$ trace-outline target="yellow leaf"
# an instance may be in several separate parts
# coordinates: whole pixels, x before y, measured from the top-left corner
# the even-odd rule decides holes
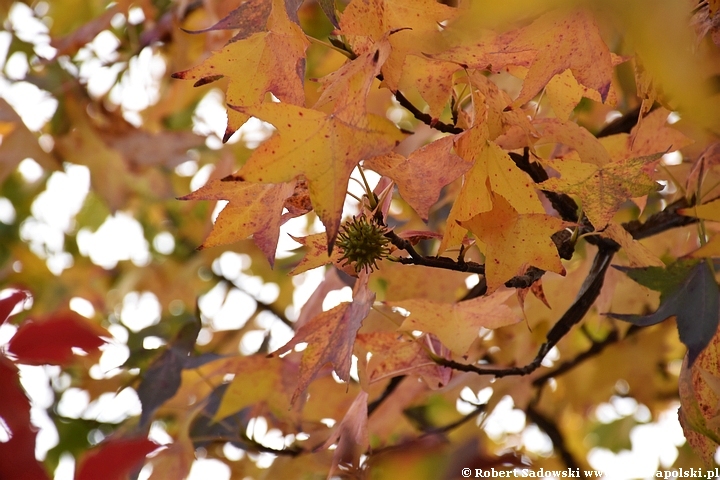
[[[406,56],[412,54],[433,53],[438,47],[439,35],[438,24],[454,17],[458,11],[433,0],[368,0],[368,1],[352,1],[344,11],[340,19],[341,32],[348,37],[355,53],[365,53],[370,47],[370,40],[377,42],[388,32],[394,32],[389,38],[392,49],[388,60],[382,70],[384,81],[392,91],[397,91],[402,74]]]
[[[596,229],[603,229],[608,223],[624,202],[633,197],[637,197],[648,194],[659,189],[659,185],[644,172],[643,168],[660,158],[661,154],[637,158],[607,164],[602,167],[592,164],[569,159],[558,160],[548,163],[551,167],[560,172],[561,179],[553,178],[542,183],[541,188],[549,190],[578,196],[582,202],[582,208],[590,221]]]
[[[214,53],[202,63],[190,69],[173,74],[173,78],[196,80],[195,86],[203,85],[225,77],[229,79],[226,95],[226,104],[234,106],[249,106],[261,103],[268,91],[283,101],[299,105],[304,102],[303,78],[299,73],[306,49],[309,43],[299,26],[288,20],[282,0],[274,0],[272,11],[268,20],[268,31],[256,33],[247,38],[229,43],[220,51]],[[249,119],[249,114],[236,109],[228,109],[228,124],[224,138],[224,142]]]
[[[683,215],[713,221],[720,221],[720,199],[701,205],[677,210]]]
[[[314,209],[326,227],[329,249],[332,249],[339,226],[350,173],[360,160],[385,153],[397,144],[404,136],[392,122],[378,116],[369,115],[350,124],[332,114],[328,115],[318,111],[287,104],[267,103],[253,107],[239,108],[243,112],[269,122],[277,128],[277,133],[258,147],[239,173],[242,178],[251,182],[278,183],[289,181],[303,174],[308,182],[309,193]]]
[[[519,322],[520,319],[505,302],[513,295],[514,291],[510,289],[496,291],[491,295],[453,304],[435,302],[423,299],[413,299],[400,302],[393,302],[387,303],[394,307],[401,307],[411,313],[399,328],[403,331],[411,331],[418,330],[436,335],[445,346],[455,353],[461,355],[466,354],[473,342],[477,339],[480,328],[494,329]]]
[[[509,200],[516,211],[523,214],[532,213],[544,213],[544,209],[538,198],[532,180],[518,168],[506,152],[493,142],[484,140],[474,126],[471,130],[459,136],[457,142],[457,153],[464,158],[475,162],[465,177],[465,182],[454,203],[448,218],[445,234],[439,248],[440,253],[451,246],[459,244],[465,232],[458,224],[492,208],[492,192],[498,193]]]
[[[233,365],[233,369],[227,372],[235,375],[225,392],[212,421],[217,422],[247,407],[263,401],[267,402],[273,410],[282,413],[286,413],[290,407],[289,399],[283,390],[282,375],[283,362],[279,359],[262,356],[251,356],[241,358]]]
[[[255,243],[263,252],[271,265],[274,265],[283,208],[286,199],[292,195],[295,189],[295,181],[277,184],[261,184],[241,181],[234,174],[219,180],[213,180],[194,192],[179,199],[182,200],[225,200],[229,201],[218,216],[211,232],[199,248],[205,248],[237,242],[252,236]]]
[[[648,249],[630,235],[623,227],[616,223],[610,222],[600,234],[604,237],[610,238],[619,244],[622,250],[627,256],[631,267],[640,267],[655,266],[664,267],[665,265],[661,260]]]
[[[557,249],[550,237],[566,225],[562,220],[544,214],[532,213],[519,213],[502,195],[494,194],[492,210],[475,216],[469,220],[460,223],[463,227],[473,232],[486,246],[485,273],[489,291],[493,291],[513,277],[523,272],[528,266],[532,266],[564,275],[565,270],[560,261]]]

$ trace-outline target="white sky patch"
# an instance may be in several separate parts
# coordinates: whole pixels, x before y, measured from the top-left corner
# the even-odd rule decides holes
[[[0,222],[9,225],[14,223],[16,219],[16,211],[11,201],[4,197],[0,197]]]
[[[334,290],[329,292],[323,301],[322,307],[323,311],[327,311],[339,305],[343,302],[352,302],[352,289],[347,286],[339,290]]]
[[[127,387],[118,393],[110,392],[101,394],[98,399],[90,403],[82,416],[86,419],[109,423],[119,423],[132,416],[140,415],[141,411],[141,403],[134,389]]]
[[[79,314],[87,318],[93,318],[95,315],[95,310],[91,302],[83,298],[79,297],[73,297],[69,303],[69,308]]]
[[[525,423],[526,419],[523,411],[514,408],[514,402],[510,396],[504,396],[485,420],[484,430],[493,441],[500,441],[506,434],[519,433],[525,428]]]
[[[122,323],[135,333],[159,322],[161,317],[161,306],[155,294],[151,292],[130,292],[124,297],[120,316]]]
[[[588,461],[593,468],[605,472],[607,477],[617,479],[648,478],[653,477],[658,468],[667,468],[673,464],[677,458],[678,454],[677,448],[686,442],[680,425],[677,419],[677,411],[678,405],[675,405],[661,414],[657,422],[634,427],[630,434],[632,446],[631,452],[626,450],[616,454],[606,449],[600,448],[593,448],[588,455]]]
[[[129,68],[124,73],[119,83],[115,85],[110,93],[110,100],[114,103],[121,105],[124,111],[140,112],[159,100],[160,83],[166,74],[166,65],[162,56],[150,47],[145,47],[139,54],[130,60]]]
[[[199,459],[194,461],[187,480],[205,480],[209,479],[218,480],[229,480],[231,477],[231,472],[229,467],[224,463],[216,459]]]
[[[114,268],[119,261],[131,260],[136,266],[145,266],[150,262],[149,245],[144,236],[142,226],[129,214],[122,212],[118,212],[113,216],[109,216],[96,232],[92,232],[88,229],[84,228],[79,231],[76,237],[79,251],[82,255],[90,257],[93,263],[107,269]]]
[[[17,82],[10,85],[4,84],[0,80],[0,94],[13,108],[18,114],[29,129],[33,131],[38,131],[51,119],[57,108],[58,104],[57,100],[50,96],[50,94],[27,82]]]

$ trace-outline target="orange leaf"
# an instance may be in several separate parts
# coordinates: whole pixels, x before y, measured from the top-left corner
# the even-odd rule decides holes
[[[216,422],[236,413],[246,407],[262,401],[267,401],[270,407],[281,414],[285,413],[290,409],[289,399],[282,387],[282,362],[278,359],[261,356],[251,356],[247,357],[239,357],[237,362],[226,372],[236,375],[225,391],[219,406],[213,418]],[[248,388],[249,384],[253,388]]]
[[[514,294],[512,289],[497,291],[490,295],[452,304],[434,302],[423,299],[413,299],[400,302],[393,302],[387,303],[394,307],[400,307],[410,312],[409,316],[399,328],[403,331],[409,331],[418,330],[436,335],[445,346],[455,353],[462,355],[466,354],[473,342],[477,339],[480,328],[494,329],[521,321],[504,302]]]
[[[290,273],[290,275],[297,275],[306,271],[325,265],[329,263],[333,263],[340,268],[342,254],[339,250],[335,250],[330,254],[328,254],[327,239],[325,233],[320,233],[302,237],[295,237],[291,235],[292,239],[306,247],[307,251],[300,261]],[[354,272],[353,268],[349,269]]]
[[[293,339],[271,355],[281,355],[292,350],[297,345],[301,343],[307,343],[307,347],[303,352],[298,380],[298,385],[291,399],[291,405],[304,392],[312,380],[324,365],[331,363],[340,380],[349,381],[352,352],[357,332],[372,306],[375,296],[367,287],[367,275],[362,273],[356,284],[353,294],[353,299],[351,303],[345,302],[338,306],[315,317],[297,330]]]
[[[461,222],[462,226],[473,232],[486,246],[485,254],[486,258],[485,269],[489,291],[493,291],[511,278],[519,274],[528,266],[532,266],[564,275],[565,270],[561,263],[556,247],[550,237],[566,225],[562,220],[543,214],[520,214],[503,196],[495,194],[493,198],[493,207],[491,211],[479,214],[467,221]]]
[[[392,377],[410,374],[421,376],[431,389],[441,388],[450,380],[452,372],[449,368],[441,366],[434,362],[428,353],[428,349],[432,347],[432,341],[427,335],[415,340],[406,334],[390,331],[358,334],[356,348],[360,347],[365,352],[373,353],[365,370],[368,384]],[[359,354],[358,358],[362,361]]]
[[[407,158],[395,153],[391,153],[380,157],[375,157],[364,162],[363,167],[371,169],[382,175],[388,176],[396,182],[401,196],[420,216],[426,222],[428,217],[430,208],[438,199],[442,188],[456,179],[471,167],[471,163],[452,153],[453,137],[445,136],[415,151]]]
[[[653,266],[664,267],[664,263],[648,249],[643,245],[632,237],[630,233],[626,231],[623,227],[616,223],[610,222],[600,235],[611,239],[618,243],[621,247],[623,252],[627,255],[631,267],[642,267]]]
[[[222,179],[210,181],[204,186],[192,193],[179,199],[184,200],[225,200],[229,201],[217,217],[211,233],[199,248],[202,249],[236,242],[252,236],[255,243],[265,255],[271,266],[274,265],[280,227],[283,222],[281,218],[285,201],[295,192],[295,181],[276,184],[263,184],[242,181],[237,175],[231,175]]]
[[[351,2],[344,11],[340,19],[341,33],[349,38],[353,51],[363,53],[370,49],[370,41],[378,41],[388,32],[394,32],[389,38],[392,48],[389,58],[382,70],[385,82],[391,90],[396,91],[402,74],[406,56],[410,54],[431,53],[437,49],[439,36],[438,24],[455,16],[457,10],[432,0],[369,0]]]
[[[555,12],[544,15],[527,27],[501,36],[499,43],[505,43],[507,51],[520,51],[527,50],[534,51],[536,55],[532,61],[521,91],[513,104],[516,108],[530,100],[546,86],[553,76],[569,69],[580,84],[599,92],[604,102],[610,90],[613,68],[610,52],[603,40],[593,19],[586,11],[579,10],[565,15]]]

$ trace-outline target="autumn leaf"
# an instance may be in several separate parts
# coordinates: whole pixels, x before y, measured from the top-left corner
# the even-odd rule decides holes
[[[549,166],[560,172],[561,179],[552,178],[542,183],[541,188],[548,190],[577,196],[582,202],[583,211],[596,229],[604,228],[623,204],[632,197],[639,197],[658,190],[660,186],[641,169],[661,158],[662,153],[649,156],[609,163],[602,167],[568,158],[550,162]]]
[[[272,123],[279,131],[256,149],[239,174],[244,180],[255,182],[266,182],[277,183],[290,181],[299,175],[304,175],[308,182],[309,193],[314,209],[325,225],[328,239],[328,249],[332,250],[339,226],[350,173],[361,159],[385,153],[401,140],[403,135],[392,123],[381,117],[370,115],[357,124],[349,124],[339,118],[316,111],[286,104],[270,103],[240,110]]]
[[[321,95],[315,103],[313,109],[329,113],[348,124],[359,125],[363,124],[367,115],[366,98],[382,66],[386,61],[391,50],[390,44],[387,37],[383,36],[375,42],[370,50],[345,64],[337,70],[318,80],[323,87]]]
[[[282,0],[272,0],[273,7],[268,19],[267,26],[268,31],[255,33],[246,38],[231,42],[220,51],[214,53],[202,63],[190,69],[172,74],[173,78],[195,80],[195,86],[205,85],[225,77],[229,79],[226,95],[226,103],[236,107],[257,105],[262,102],[267,92],[271,92],[282,101],[298,105],[304,103],[303,76],[302,64],[306,49],[309,44],[299,26],[289,20]],[[228,109],[228,124],[223,140],[225,141],[248,120],[251,114],[238,109]]]
[[[443,187],[456,179],[470,168],[471,164],[453,153],[453,137],[447,136],[434,141],[427,145],[415,151],[407,158],[395,153],[369,159],[363,163],[363,167],[373,170],[394,180],[398,186],[402,198],[426,221],[431,207],[438,199]]]
[[[325,448],[336,445],[329,476],[337,472],[347,472],[348,468],[356,469],[360,468],[360,457],[367,449],[369,445],[369,438],[367,426],[368,415],[367,408],[368,393],[362,390],[348,409],[346,415],[338,425],[323,446]]]
[[[566,271],[562,264],[555,245],[550,237],[566,225],[562,220],[544,214],[532,213],[527,214],[519,213],[503,196],[497,194],[493,196],[493,207],[490,211],[476,215],[471,219],[459,223],[472,232],[486,245],[486,268],[485,272],[489,291],[494,291],[512,277],[522,273],[527,267],[532,266],[563,275]]]
[[[460,156],[474,162],[470,170],[465,174],[463,186],[458,195],[448,217],[447,228],[439,248],[440,252],[453,245],[458,245],[465,233],[460,223],[492,209],[492,196],[493,192],[509,199],[513,208],[520,213],[545,213],[539,200],[533,183],[525,173],[519,170],[507,153],[494,142],[484,140],[482,136],[476,138],[479,133],[474,128],[458,137],[456,150]]]
[[[688,348],[688,362],[691,367],[698,356],[710,342],[717,330],[720,319],[720,290],[709,267],[705,262],[696,260],[679,260],[665,269],[658,267],[647,267],[643,269],[632,269],[616,267],[627,273],[634,280],[643,285],[661,292],[660,305],[654,313],[646,315],[638,315],[609,313],[612,317],[641,326],[653,325],[663,321],[672,316],[676,316],[680,339]]]
[[[199,248],[202,249],[236,242],[252,236],[255,243],[265,255],[270,265],[274,266],[280,227],[283,223],[282,214],[287,199],[295,193],[296,181],[277,184],[270,184],[245,182],[236,175],[231,175],[218,180],[213,180],[194,192],[179,199],[184,200],[225,200],[229,202],[219,214],[211,232]]]
[[[146,456],[158,448],[158,444],[144,437],[137,438],[110,438],[91,451],[88,451],[84,457],[80,459],[76,480],[95,480],[100,477],[109,480],[120,480],[133,471]]]
[[[283,362],[276,358],[267,358],[263,356],[250,356],[241,358],[233,364],[233,370],[229,373],[234,374],[234,378],[225,391],[219,406],[213,417],[213,421],[219,421],[238,412],[246,407],[263,401],[267,402],[272,410],[284,414],[290,409],[289,396],[283,394],[282,370]],[[251,384],[253,388],[246,388]]]
[[[307,347],[303,352],[297,386],[291,400],[291,405],[302,394],[315,376],[324,365],[331,363],[336,373],[341,380],[348,381],[350,369],[352,352],[356,334],[363,320],[367,316],[376,295],[367,288],[367,275],[362,273],[354,289],[352,303],[344,302],[330,310],[320,314],[297,330],[293,339],[277,350],[271,355],[281,355],[292,350],[300,343],[307,343]]]
[[[536,142],[536,146],[542,145],[550,142],[562,144],[576,151],[582,162],[591,164],[601,167],[606,165],[612,161],[610,154],[604,146],[603,143],[594,136],[585,128],[573,122],[561,122],[555,119],[545,119],[535,124],[540,128],[542,133],[541,138]]]
[[[679,394],[681,406],[678,413],[679,420],[689,445],[707,465],[712,465],[714,461],[714,456],[720,442],[720,377],[715,369],[718,362],[720,336],[716,331],[707,347],[698,356],[693,364],[686,358],[682,365],[679,381]]]
[[[430,389],[437,389],[447,384],[452,374],[451,370],[436,363],[428,353],[432,352],[440,356],[442,347],[434,344],[430,336],[425,336],[415,339],[406,334],[393,331],[383,331],[357,334],[356,348],[366,355],[357,355],[360,363],[366,357],[367,351],[373,354],[361,374],[360,380],[369,384],[389,378],[404,375],[414,375],[422,377]],[[464,330],[469,329],[463,325]]]
[[[389,37],[392,48],[389,59],[382,68],[384,80],[392,91],[396,91],[403,72],[406,56],[412,54],[433,53],[437,47],[438,35],[438,24],[453,18],[457,10],[432,0],[380,0],[356,1],[350,3],[340,18],[340,32],[349,38],[351,47],[356,54],[362,54],[371,48],[372,42],[378,41],[388,32],[397,32]]]
[[[30,402],[20,383],[17,367],[0,353],[0,388],[3,393],[3,399],[0,403],[0,431],[6,435],[7,440],[0,442],[0,478],[23,478],[29,480],[46,480],[50,478],[43,467],[35,457],[36,428],[30,424]]]
[[[342,253],[337,249],[328,255],[327,238],[325,233],[320,233],[302,237],[290,237],[297,242],[306,247],[306,251],[303,257],[290,273],[292,275],[297,275],[306,271],[331,263],[340,268]]]
[[[631,234],[620,225],[616,223],[610,222],[600,235],[611,239],[619,244],[622,250],[628,258],[631,267],[647,267],[649,266],[660,267],[664,266],[663,262],[646,247],[638,241],[633,238]]]
[[[437,56],[442,59],[454,61],[478,69],[489,69],[498,72],[510,65],[529,67],[521,90],[513,105],[515,109],[526,103],[541,91],[555,75],[569,69],[580,84],[599,92],[603,102],[608,94],[612,77],[612,61],[609,49],[603,40],[596,24],[589,12],[583,10],[567,11],[555,10],[542,16],[526,27],[496,36],[485,30],[478,30],[476,43],[457,46]]]
[[[510,289],[496,291],[490,295],[452,304],[446,304],[420,299],[413,299],[400,302],[388,302],[391,307],[399,307],[408,311],[409,315],[400,327],[401,331],[412,331],[417,330],[434,334],[439,338],[442,343],[455,353],[461,355],[466,354],[472,344],[477,338],[481,328],[494,329],[521,321],[504,302],[515,293]]]
[[[219,21],[213,25],[204,29],[192,31],[186,30],[189,33],[202,33],[210,31],[223,30],[237,30],[232,41],[238,41],[265,29],[267,20],[271,13],[273,5],[273,0],[247,0]]]
[[[720,222],[720,199],[708,203],[688,208],[680,209],[679,212],[683,215],[706,220]]]
[[[101,327],[90,322],[83,317],[73,312],[55,314],[49,317],[36,320],[25,320],[8,344],[8,351],[17,357],[19,363],[34,365],[50,364],[55,365],[65,365],[73,360],[73,349],[80,349],[88,353],[96,352],[100,346],[107,342],[100,336],[111,338],[110,334]]]

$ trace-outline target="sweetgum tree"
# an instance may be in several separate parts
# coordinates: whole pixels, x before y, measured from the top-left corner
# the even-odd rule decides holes
[[[0,478],[49,479],[64,454],[75,459],[76,478],[184,479],[196,458],[220,459],[236,478],[461,478],[462,469],[588,469],[590,450],[628,450],[631,428],[677,410],[687,441],[667,468],[714,467],[719,438],[720,358],[718,270],[720,206],[719,1],[622,1],[248,0],[244,2],[94,1],[2,2],[7,50],[0,114],[1,286],[0,314],[4,343],[0,359]],[[145,259],[101,261],[84,241],[122,215],[133,217],[147,240]],[[46,412],[59,434],[50,451],[35,453],[37,432],[30,420],[31,403],[19,380],[35,365],[51,376],[49,401],[33,408]],[[90,189],[67,223],[54,225],[46,210],[49,191],[72,171],[89,172]],[[218,137],[200,121],[222,91],[228,127]],[[489,416],[511,405],[523,421],[518,428],[487,429]],[[40,94],[49,102],[50,121],[34,121],[21,92]],[[138,400],[141,408],[116,418],[101,413],[115,395]],[[146,298],[159,312],[139,327],[128,304]],[[293,293],[313,269],[319,283],[306,300]],[[289,254],[277,248],[289,230],[297,248]],[[142,99],[130,86],[140,78],[147,88]],[[629,404],[609,419],[598,411]],[[337,292],[353,292],[338,304]]]

